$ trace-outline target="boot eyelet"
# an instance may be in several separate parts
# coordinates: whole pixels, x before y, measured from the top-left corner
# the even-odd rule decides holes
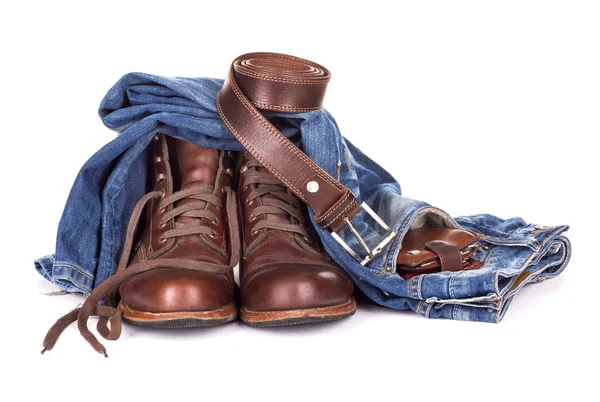
[[[162,189],[160,198],[164,198],[166,194],[165,190],[163,190]]]
[[[217,237],[217,232],[213,230],[211,234],[209,236],[214,239],[215,238]]]
[[[166,240],[164,236],[161,236],[159,239],[159,243],[163,243],[166,242],[167,238]]]
[[[246,199],[246,205],[251,205],[253,202],[253,200]]]
[[[215,217],[215,218],[211,220],[212,224],[214,225],[218,225],[219,221],[218,218]]]
[[[165,179],[165,175],[161,173],[157,175],[157,181],[161,181]]]
[[[162,161],[162,157],[157,155],[155,157],[155,162],[157,163],[161,163]]]
[[[250,222],[254,222],[256,220],[256,216],[254,215],[250,215],[249,220]]]
[[[254,236],[258,233],[258,230],[253,228],[251,231],[251,235]]]
[[[159,229],[163,229],[167,224],[166,222],[160,222],[158,226]]]
[[[308,237],[304,236],[303,235],[304,240],[308,243],[310,243],[310,239]]]

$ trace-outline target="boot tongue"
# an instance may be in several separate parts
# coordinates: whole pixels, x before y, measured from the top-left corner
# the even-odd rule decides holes
[[[203,147],[194,144],[183,140],[175,140],[176,161],[180,176],[179,180],[180,186],[179,190],[183,190],[196,187],[207,186],[214,186],[219,163],[219,151],[215,149]],[[175,223],[188,223],[197,221],[201,218],[189,217],[177,217]],[[177,203],[177,206],[200,201],[193,199],[183,199]]]

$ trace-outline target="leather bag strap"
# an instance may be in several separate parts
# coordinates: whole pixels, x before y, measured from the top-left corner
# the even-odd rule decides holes
[[[315,221],[323,228],[329,228],[335,233],[359,212],[361,208],[352,192],[329,175],[289,140],[272,124],[265,118],[259,110],[294,112],[305,112],[321,109],[327,86],[330,79],[330,72],[325,68],[313,62],[292,56],[273,53],[249,53],[238,57],[232,63],[227,79],[217,97],[217,109],[226,126],[247,150],[266,168],[315,211]]]

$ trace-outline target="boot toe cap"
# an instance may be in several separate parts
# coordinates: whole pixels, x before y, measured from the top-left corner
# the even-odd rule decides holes
[[[120,286],[121,300],[132,310],[157,313],[191,311],[207,311],[219,309],[233,302],[234,285],[226,276],[182,269],[158,269],[133,276],[126,279]]]
[[[343,272],[326,267],[312,266],[296,266],[294,267],[285,267],[268,270],[256,276],[242,287],[243,291],[242,295],[245,307],[249,310],[256,311],[273,311],[306,309],[335,306],[347,303],[353,296],[353,283]]]

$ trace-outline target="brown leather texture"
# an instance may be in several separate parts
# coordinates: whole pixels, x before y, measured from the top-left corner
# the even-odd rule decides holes
[[[443,271],[458,271],[462,269],[463,261],[460,249],[455,245],[446,241],[440,240],[431,240],[425,243],[425,247],[437,254]]]
[[[353,300],[353,285],[351,280],[340,267],[327,256],[310,223],[305,205],[300,202],[296,203],[302,208],[302,222],[283,212],[277,213],[258,214],[268,204],[282,205],[282,197],[278,197],[274,191],[249,200],[250,194],[263,184],[249,183],[247,174],[240,173],[238,187],[238,204],[242,237],[242,256],[240,264],[240,281],[241,285],[242,311],[249,320],[258,318],[254,317],[253,312],[293,311],[303,309],[316,309],[332,306],[348,306]],[[268,181],[270,177],[279,189],[290,196],[295,197],[293,193],[288,189],[263,167],[252,167]],[[249,166],[261,165],[250,153],[243,153],[240,157],[240,172],[247,172]],[[293,232],[268,228],[256,229],[265,225],[265,221],[273,226],[290,227],[297,224],[302,226],[306,232],[306,236]],[[301,317],[297,313],[282,314],[286,318]],[[276,320],[277,315],[268,315]],[[293,208],[283,204],[282,208]],[[339,311],[345,311],[342,307]]]
[[[266,53],[255,53],[242,56],[236,59],[233,64],[233,69],[236,81],[242,91],[257,109],[289,112],[306,112],[322,108],[325,94],[330,78],[330,72],[324,67],[312,62],[289,56]]]
[[[454,271],[474,269],[479,268],[481,264],[472,257],[477,250],[477,243],[483,236],[465,229],[425,226],[420,228],[408,230],[402,242],[402,247],[397,258],[397,272],[405,279],[421,274],[443,271]]]
[[[158,313],[190,311],[207,311],[221,309],[233,302],[235,285],[232,271],[226,274],[219,274],[181,269],[166,268],[149,271],[128,278],[120,285],[120,297],[128,309],[139,312]],[[147,207],[145,228],[130,264],[155,259],[181,258],[228,265],[227,218],[224,208],[190,198],[179,201],[177,206],[195,202],[202,208],[211,210],[217,218],[213,221],[191,216],[179,216],[165,224],[161,222],[162,217],[172,209],[172,205],[164,209],[159,208],[160,199],[152,200]],[[224,188],[231,186],[233,153],[201,147],[186,141],[174,139],[161,134],[155,137],[148,149],[148,187],[152,190],[163,191],[166,197],[176,191],[188,189],[198,186],[214,186],[213,194],[224,202]],[[163,239],[162,235],[168,230],[200,220],[214,230],[210,235],[202,234]]]
[[[321,108],[326,88],[330,78],[330,72],[323,67],[310,61],[291,56],[273,53],[249,53],[236,58],[232,63],[227,79],[217,97],[217,109],[226,126],[248,151],[267,169],[282,182],[298,197],[312,208],[316,214],[315,220],[322,227],[336,231],[344,227],[344,217],[351,218],[360,211],[354,195],[350,190],[335,180],[309,158],[260,113],[258,109],[287,111],[292,112],[315,110]],[[311,182],[316,182],[319,189],[311,193],[306,186]]]

